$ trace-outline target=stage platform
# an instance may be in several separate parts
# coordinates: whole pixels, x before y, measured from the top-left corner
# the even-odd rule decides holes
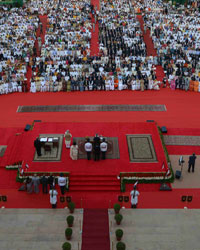
[[[7,148],[1,161],[1,166],[11,165],[16,162],[21,161],[25,164],[29,165],[28,171],[35,172],[68,172],[72,175],[89,175],[118,175],[122,172],[163,172],[163,162],[167,170],[167,164],[161,141],[157,127],[154,122],[138,123],[47,123],[37,122],[34,125],[32,130],[27,132],[23,131],[14,132],[6,145]],[[69,149],[66,149],[64,141],[62,141],[61,152],[61,156],[60,160],[36,161],[34,159],[35,154],[34,141],[38,136],[46,134],[49,136],[57,134],[63,135],[68,128],[73,137],[73,138],[86,137],[93,137],[96,133],[105,137],[112,137],[118,139],[118,146],[113,150],[118,150],[119,156],[115,159],[109,159],[97,161],[92,160],[80,159],[74,162],[69,155]],[[136,136],[137,141],[130,145],[127,138],[128,135]],[[136,161],[132,160],[135,151],[136,153]],[[141,137],[139,141],[137,136]],[[141,156],[141,160],[137,158]]]

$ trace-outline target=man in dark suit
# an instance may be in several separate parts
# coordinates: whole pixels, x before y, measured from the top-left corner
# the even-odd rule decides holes
[[[55,180],[51,172],[50,175],[48,178],[48,183],[51,190],[52,188],[55,184]]]
[[[97,161],[100,159],[100,137],[96,134],[93,140],[93,144],[94,154],[94,160]]]
[[[195,165],[195,161],[197,157],[196,156],[194,152],[193,155],[189,157],[188,166],[188,171],[189,173],[192,166],[192,172],[194,172]]]
[[[42,187],[43,193],[47,194],[48,192],[48,180],[44,174],[40,180],[41,185],[42,183]]]
[[[34,146],[36,149],[38,157],[39,156],[41,156],[41,143],[39,138],[35,138],[37,139],[34,141]]]

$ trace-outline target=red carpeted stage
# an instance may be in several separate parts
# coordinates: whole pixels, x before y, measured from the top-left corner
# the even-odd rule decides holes
[[[164,161],[166,168],[167,165],[162,145],[158,131],[157,126],[154,122],[150,123],[74,123],[48,123],[36,122],[34,125],[33,130],[26,132],[21,129],[16,130],[17,134],[13,129],[13,134],[11,134],[8,142],[8,146],[4,156],[0,163],[2,167],[9,165],[11,165],[16,162],[21,161],[29,165],[29,171],[34,172],[70,172],[70,175],[80,174],[84,175],[88,174],[93,175],[113,175],[118,176],[122,172],[161,172],[163,163]],[[106,137],[117,137],[119,146],[120,159],[109,159],[102,161],[95,162],[82,159],[77,161],[72,160],[69,155],[69,149],[66,148],[63,140],[61,161],[55,162],[37,162],[33,161],[35,150],[33,143],[37,136],[41,134],[64,134],[68,128],[74,137],[84,137],[89,136],[93,137],[97,133]],[[157,162],[137,163],[139,162],[130,163],[129,156],[126,134],[144,134],[151,135],[157,158]]]
[[[107,208],[117,201],[118,195],[120,195],[120,181],[117,177],[122,172],[143,172],[147,173],[156,172],[163,172],[163,161],[167,167],[167,163],[158,131],[157,126],[154,122],[147,123],[48,123],[36,122],[32,130],[25,132],[22,128],[8,129],[1,129],[0,145],[8,145],[4,155],[0,160],[0,171],[2,180],[0,187],[1,193],[8,196],[7,207],[49,207],[48,197],[40,193],[39,195],[33,194],[30,195],[24,192],[17,192],[20,184],[15,181],[17,174],[17,170],[6,170],[5,167],[11,165],[23,160],[23,165],[28,164],[29,168],[26,173],[31,172],[70,172],[69,192],[66,193],[66,196],[70,196],[75,200],[78,207],[101,208]],[[120,159],[109,159],[97,161],[81,159],[74,161],[69,157],[69,149],[66,149],[64,139],[62,143],[62,153],[60,161],[52,162],[37,162],[33,161],[35,153],[35,149],[33,143],[36,137],[42,134],[63,134],[68,128],[74,137],[78,137],[93,136],[97,133],[107,137],[118,137]],[[151,135],[157,159],[155,162],[130,162],[129,157],[128,146],[126,136],[128,134],[143,134]],[[154,191],[159,189],[158,184],[151,184],[148,189]],[[67,203],[60,203],[59,207],[64,207]]]

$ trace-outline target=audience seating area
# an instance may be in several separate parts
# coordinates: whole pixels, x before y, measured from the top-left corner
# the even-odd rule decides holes
[[[156,66],[161,64],[166,75],[162,82],[168,82],[172,90],[181,89],[199,92],[200,68],[200,27],[198,5],[194,8],[181,8],[181,12],[168,3],[150,0],[142,1],[118,0],[114,1],[100,0],[100,8],[91,4],[90,0],[68,1],[30,0],[21,8],[14,8],[10,10],[5,7],[1,7],[0,12],[1,33],[0,54],[0,94],[6,94],[14,92],[24,92],[29,91],[33,93],[50,91],[54,92],[62,91],[135,90],[159,90],[161,85],[156,76]],[[141,30],[140,23],[137,18],[137,13],[141,13],[144,21],[144,30],[149,29],[152,40],[157,51],[157,56],[147,56],[147,48],[143,38],[145,34]],[[37,28],[42,29],[42,25],[39,16],[47,15],[47,25],[44,44],[36,35]],[[95,34],[95,27],[98,22],[99,53],[91,57],[91,40]],[[31,67],[31,81],[27,80],[27,68]]]

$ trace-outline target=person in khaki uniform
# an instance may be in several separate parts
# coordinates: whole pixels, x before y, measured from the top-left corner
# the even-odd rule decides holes
[[[64,135],[65,139],[66,148],[70,148],[70,146],[72,135],[69,131],[70,130],[67,130]]]
[[[142,78],[140,81],[141,87],[141,91],[144,91],[144,80]]]

